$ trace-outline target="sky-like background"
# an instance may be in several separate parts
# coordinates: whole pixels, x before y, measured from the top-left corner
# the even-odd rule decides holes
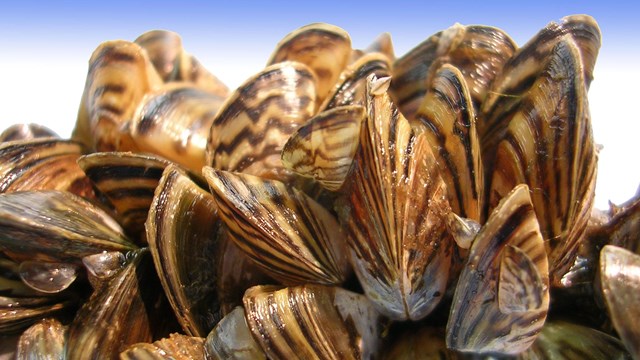
[[[342,27],[350,33],[354,47],[365,47],[381,32],[391,32],[397,56],[403,54],[432,34],[456,23],[493,25],[505,29],[520,46],[549,22],[571,14],[588,14],[595,17],[601,27],[603,42],[589,95],[595,138],[604,147],[601,151],[596,206],[606,208],[608,199],[618,204],[632,196],[640,183],[640,112],[634,108],[640,104],[638,87],[640,83],[640,6],[631,2],[542,0],[529,2],[517,1],[386,1],[382,2],[328,1],[236,1],[232,2],[190,1],[159,1],[149,2],[113,0],[98,2],[11,2],[0,5],[0,130],[16,122],[37,122],[52,128],[63,136],[68,136],[73,127],[91,53],[103,41],[117,39],[132,40],[149,29],[165,29],[175,31],[182,36],[185,48],[232,89],[263,67],[278,41],[294,29],[313,22],[327,22]]]

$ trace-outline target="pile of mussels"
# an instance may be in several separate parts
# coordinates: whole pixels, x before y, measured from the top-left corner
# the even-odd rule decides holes
[[[602,36],[594,19],[580,15],[550,23],[521,48],[500,28],[456,25],[435,34],[398,59],[387,33],[363,50],[353,49],[347,32],[329,24],[311,24],[289,34],[278,44],[266,67],[232,92],[185,50],[177,33],[153,30],[132,41],[111,41],[101,44],[92,55],[73,138],[63,140],[41,125],[15,125],[0,135],[0,331],[18,358],[227,359],[369,359],[479,359],[483,358],[558,359],[640,358],[640,195],[605,212],[592,209],[598,148],[593,139],[587,97]]]

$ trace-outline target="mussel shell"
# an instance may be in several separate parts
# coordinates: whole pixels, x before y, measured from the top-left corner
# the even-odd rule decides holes
[[[66,339],[66,327],[61,324],[58,320],[52,318],[44,319],[33,325],[22,334],[17,345],[15,360],[57,359],[64,359]]]
[[[192,337],[174,333],[167,338],[161,339],[152,343],[141,343],[132,345],[120,354],[120,360],[186,360],[205,359],[204,346],[204,339],[196,337]]]
[[[519,355],[517,359],[528,360],[582,359],[587,360],[616,359],[632,359],[619,339],[594,329],[587,327],[562,321],[551,321],[546,323],[533,345],[525,352]]]
[[[97,289],[79,311],[69,328],[68,343],[66,349],[66,355],[68,359],[86,359],[87,357],[105,359],[117,359],[119,353],[125,350],[129,345],[140,342],[150,342],[155,337],[166,336],[166,322],[172,320],[171,311],[167,311],[166,304],[157,279],[154,273],[150,255],[147,250],[144,249],[129,253],[127,264],[105,285]]]
[[[290,33],[278,43],[268,62],[268,66],[285,61],[295,61],[306,65],[315,73],[317,80],[317,103],[321,104],[335,85],[340,75],[347,63],[351,54],[351,39],[346,31],[336,26],[324,23],[315,23],[300,28]]]
[[[290,181],[291,174],[283,167],[280,158],[282,148],[292,133],[315,113],[316,89],[316,78],[312,71],[301,63],[285,62],[270,66],[244,83],[227,99],[214,120],[207,148],[207,164],[217,169],[238,172],[285,181]]]
[[[80,264],[82,257],[105,251],[128,251],[137,248],[127,238],[118,224],[109,215],[86,200],[67,192],[50,191],[27,191],[0,195],[0,247],[13,261],[36,260],[54,262]]]
[[[38,138],[49,138],[47,137],[60,138],[55,132],[48,128],[44,126],[37,124],[31,123],[29,124],[16,124],[9,127],[3,131],[0,135],[0,142],[14,141],[19,140],[30,140]]]
[[[383,323],[379,314],[365,297],[340,288],[315,285],[306,285],[278,290],[271,287],[256,286],[247,290],[244,299],[244,305],[247,323],[254,337],[270,359],[292,359],[296,358],[311,359],[369,359],[377,354],[381,342],[380,337]]]
[[[145,50],[137,44],[122,40],[105,42],[96,49],[89,60],[89,67],[84,91],[78,115],[76,126],[71,138],[82,143],[89,149],[94,149],[98,151],[124,151],[137,150],[127,128],[127,122],[131,119],[136,107],[145,94],[162,84],[162,80],[151,63]]]
[[[513,115],[503,139],[498,146],[491,179],[490,202],[491,207],[517,184],[526,183],[532,191],[531,196],[543,237],[549,240],[546,244],[553,284],[560,287],[570,285],[562,282],[562,277],[574,263],[576,252],[590,216],[594,198],[597,160],[596,147],[593,139],[586,97],[586,91],[579,51],[571,36],[565,35],[549,55],[545,69],[535,77],[531,89],[522,99],[517,111]]]
[[[34,323],[44,318],[61,315],[70,309],[74,304],[74,300],[67,300],[57,297],[6,297],[2,296],[0,299],[0,335],[19,333]]]
[[[245,310],[241,307],[237,307],[225,316],[208,335],[205,341],[205,354],[208,359],[228,359],[241,360],[266,359],[265,353],[255,340],[247,324],[245,317]]]
[[[340,220],[350,234],[350,244],[355,272],[366,294],[383,314],[395,320],[411,319],[416,320],[424,317],[435,308],[441,299],[447,283],[447,276],[451,262],[452,241],[446,232],[445,217],[450,211],[444,183],[439,175],[437,165],[426,138],[415,133],[408,122],[392,103],[386,91],[389,85],[389,78],[377,79],[373,75],[368,78],[366,116],[361,128],[358,149],[343,192],[344,196],[337,208]]]
[[[156,154],[182,165],[195,172],[199,172],[206,163],[205,156],[207,141],[214,118],[221,106],[224,99],[217,95],[207,92],[192,85],[182,84],[173,84],[152,92],[148,93],[141,101],[133,116],[130,127],[133,139],[140,151]]]
[[[620,247],[609,245],[605,245],[600,254],[600,283],[609,314],[616,330],[625,345],[634,358],[640,358],[640,326],[637,321],[640,317],[640,256]]]
[[[484,159],[483,160],[489,169],[494,160],[494,153],[509,125],[510,120],[519,109],[523,98],[531,89],[535,89],[534,83],[538,73],[543,71],[557,44],[569,36],[575,43],[579,54],[577,61],[581,64],[575,68],[582,73],[580,77],[588,90],[600,46],[601,36],[598,26],[594,19],[586,15],[573,15],[563,18],[559,23],[551,22],[516,52],[503,67],[502,71],[495,79],[482,105],[478,127],[481,140]]]
[[[379,53],[373,53],[371,54],[366,54],[347,66],[337,79],[337,83],[327,97],[320,107],[320,112],[336,107],[350,105],[359,105],[364,106],[365,102],[366,89],[367,79],[369,75],[374,74],[379,78],[386,77],[391,75],[391,63],[387,56]]]
[[[129,234],[136,238],[144,233],[144,227],[155,190],[165,168],[171,162],[156,156],[130,153],[126,152],[107,152],[89,154],[78,159],[78,164],[94,184],[113,206],[121,224]],[[139,243],[147,243],[143,235]]]
[[[491,215],[476,237],[470,250],[468,260],[459,277],[447,326],[447,348],[465,352],[517,354],[527,349],[535,340],[545,321],[550,302],[548,264],[544,245],[527,186],[519,185],[503,199]]]
[[[303,193],[276,180],[269,180],[245,174],[221,171],[207,167],[203,171],[218,206],[220,218],[224,221],[231,236],[235,243],[270,276],[287,284],[317,283],[324,284],[341,284],[349,274],[345,235],[341,230],[337,221],[330,212]]]
[[[458,215],[481,223],[484,222],[484,213],[485,205],[483,168],[480,151],[480,145],[476,128],[476,116],[469,90],[461,72],[456,68],[450,65],[444,65],[436,71],[432,77],[425,97],[416,114],[416,123],[423,127],[434,155],[440,168],[440,174],[447,187],[448,198],[453,212]]]
[[[196,58],[186,52],[182,46],[182,41],[179,35],[175,32],[164,30],[152,30],[140,35],[134,42],[138,44],[146,50],[153,65],[164,82],[188,82],[207,92],[223,97],[228,95],[228,89],[219,79],[209,72],[198,62]]]
[[[76,142],[51,138],[39,138],[37,139],[12,141],[0,144],[0,193],[30,190],[58,190],[67,191],[91,199],[95,196],[91,183],[77,164],[77,160],[82,154],[82,146]]]
[[[218,274],[217,258],[219,224],[216,205],[213,196],[193,182],[186,173],[175,166],[171,164],[165,171],[156,191],[145,227],[150,249],[159,278],[169,301],[183,330],[189,335],[205,337],[222,316],[220,312],[220,301],[216,281],[225,274]]]
[[[285,145],[282,151],[282,162],[286,168],[304,177],[315,179],[325,188],[331,191],[337,191],[341,189],[350,170],[357,150],[361,125],[364,118],[364,108],[356,105],[348,105],[332,108],[321,113],[311,119],[303,126],[294,132]]]
[[[515,51],[516,46],[513,40],[501,30],[496,28],[478,25],[463,26],[458,23],[450,28],[435,34],[395,61],[393,68],[394,80],[392,84],[392,92],[397,106],[408,119],[412,119],[424,95],[427,91],[432,77],[439,67],[445,64],[451,64],[460,70],[469,88],[474,107],[479,108],[492,81]]]

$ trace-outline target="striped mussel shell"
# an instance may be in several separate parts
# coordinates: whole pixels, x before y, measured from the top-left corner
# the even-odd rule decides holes
[[[291,134],[313,116],[316,110],[316,77],[308,67],[300,63],[286,61],[270,66],[248,80],[227,98],[213,121],[207,147],[207,164],[214,168],[227,171],[241,172],[253,175],[285,181],[291,181],[292,174],[283,167],[280,157],[282,148]]]
[[[387,92],[390,78],[378,79],[372,74],[368,80],[365,115],[361,128],[353,164],[342,190],[343,196],[337,205],[337,211],[342,224],[350,234],[349,241],[353,266],[365,293],[382,313],[394,320],[421,319],[430,313],[441,300],[447,284],[453,242],[446,231],[445,218],[450,212],[445,185],[440,176],[435,159],[430,149],[426,136],[417,134],[391,101]]]
[[[324,23],[314,23],[295,30],[284,37],[277,45],[268,61],[268,65],[289,61],[299,62],[307,66],[315,74],[317,81],[317,104],[320,105],[329,94],[334,87],[349,60],[352,51],[350,36],[346,31],[336,26]]]
[[[144,49],[135,43],[122,40],[104,42],[94,52],[89,61],[89,67],[85,86],[72,139],[81,142],[89,149],[100,151],[132,151],[137,149],[129,132],[128,126],[136,108],[145,94],[158,87],[163,83]]]
[[[262,360],[266,359],[266,355],[254,338],[251,331],[248,326],[245,315],[245,311],[243,307],[238,306],[223,318],[208,335],[205,341],[205,355],[210,359],[258,360]]]
[[[529,195],[529,190],[526,185],[519,185],[503,198],[475,238],[469,252],[468,260],[463,269],[458,281],[447,325],[447,346],[451,349],[463,352],[517,354],[527,349],[535,340],[545,321],[549,307],[549,281],[547,257],[539,227]]]
[[[184,360],[205,359],[204,346],[204,338],[192,337],[174,333],[167,338],[163,338],[152,343],[140,343],[132,345],[120,354],[120,360]]]
[[[492,27],[477,25],[464,26],[456,24],[446,30],[436,33],[395,61],[393,68],[392,94],[397,105],[405,117],[413,119],[416,111],[428,89],[429,80],[443,64],[451,64],[459,69],[468,85],[474,107],[479,108],[487,93],[490,84],[516,49],[514,41],[502,30]]]
[[[303,126],[298,129],[289,139],[283,148],[281,157],[283,165],[288,169],[303,177],[317,180],[326,190],[337,191],[341,189],[350,170],[358,147],[358,139],[364,116],[364,107],[356,105],[346,105],[332,108],[322,112],[312,118]]]
[[[198,60],[183,49],[181,37],[175,32],[164,30],[153,30],[144,33],[133,41],[146,50],[151,62],[161,78],[165,83],[170,82],[184,82],[189,83],[202,90],[221,97],[226,97],[229,91],[226,85],[202,66]]]
[[[347,66],[342,72],[337,80],[336,84],[319,108],[319,112],[336,107],[350,105],[364,105],[365,101],[367,79],[369,75],[374,74],[379,78],[386,77],[391,75],[391,62],[387,56],[377,52],[364,55]]]
[[[182,83],[171,83],[145,95],[138,106],[131,121],[130,127],[131,135],[140,151],[159,155],[183,166],[197,173],[206,165],[205,152],[208,138],[213,121],[224,100],[221,96],[205,91],[193,85]]]
[[[59,138],[59,136],[53,131],[45,126],[33,123],[27,124],[16,124],[9,127],[3,131],[0,135],[0,143],[9,141],[24,140],[30,140],[38,138],[49,138],[47,137]]]
[[[269,359],[369,359],[375,357],[381,345],[381,333],[385,322],[366,297],[340,288],[317,285],[305,285],[280,289],[268,286],[259,286],[248,289],[244,297],[244,303],[246,322],[254,338]]]
[[[203,171],[216,202],[219,216],[225,224],[232,239],[265,273],[284,283],[293,285],[308,283],[331,284],[342,284],[350,273],[347,255],[346,236],[337,221],[331,213],[304,193],[279,181],[266,179],[246,174],[228,172],[206,167]]]
[[[533,203],[549,258],[552,286],[567,287],[572,285],[564,276],[574,264],[578,247],[590,216],[594,197],[597,161],[596,147],[593,138],[587,101],[583,65],[578,47],[572,36],[566,34],[553,48],[546,60],[546,65],[533,78],[530,90],[520,98],[520,103],[510,119],[508,127],[496,150],[496,156],[493,162],[489,202],[492,207],[516,185],[523,183],[529,186]]]
[[[144,235],[144,226],[155,191],[164,170],[171,162],[167,160],[154,155],[137,154],[129,152],[100,152],[83,156],[78,159],[78,164],[84,171],[86,175],[114,209],[119,222],[127,232],[131,236],[139,243],[146,244],[146,239]]]
[[[483,167],[480,151],[480,145],[476,127],[476,115],[469,89],[461,72],[452,65],[442,65],[432,77],[425,96],[416,114],[415,127],[423,131],[439,166],[441,176],[446,185],[449,202],[453,212],[459,216],[480,223],[484,222],[485,201]]]
[[[64,325],[54,318],[46,318],[36,323],[23,332],[18,342],[15,357],[16,360],[39,359],[46,357],[50,359],[63,359],[64,355],[66,340],[66,334],[67,330]]]
[[[68,191],[91,200],[95,196],[91,183],[77,163],[78,158],[82,155],[83,150],[81,145],[77,142],[47,137],[49,138],[26,139],[0,143],[0,193],[7,193],[19,191],[38,190],[53,190]]]
[[[640,255],[613,245],[605,245],[600,253],[599,268],[599,277],[600,285],[607,309],[615,329],[634,359],[640,358],[640,345],[637,341],[640,337],[640,325],[636,322],[640,317]]]
[[[610,220],[599,229],[599,235],[606,239],[609,244],[624,248],[640,255],[640,196],[636,195],[614,213]]]
[[[125,265],[102,286],[98,287],[80,309],[69,326],[68,338],[66,348],[66,358],[73,359],[99,358],[104,359],[117,359],[119,353],[125,350],[130,345],[141,342],[150,342],[155,338],[167,336],[175,320],[167,306],[165,299],[154,271],[152,261],[147,249],[141,249],[128,253]]]
[[[137,248],[126,236],[118,223],[102,210],[86,200],[70,193],[52,190],[46,191],[26,191],[0,195],[0,248],[11,259],[18,262],[33,261],[80,264],[83,257],[106,251],[115,251],[126,252]]]
[[[241,304],[243,292],[251,286],[264,283],[266,278],[226,235],[218,218],[218,211],[213,196],[204,189],[185,172],[175,165],[168,165],[156,190],[146,224],[146,234],[156,270],[168,299],[184,332],[192,336],[205,337],[222,316]]]
[[[484,161],[489,172],[495,158],[495,152],[499,143],[503,139],[511,120],[519,111],[528,92],[536,88],[535,81],[548,65],[549,58],[558,55],[553,55],[555,47],[559,42],[566,41],[567,37],[571,38],[577,46],[578,58],[580,65],[576,70],[582,72],[581,77],[587,90],[593,77],[593,71],[601,42],[601,34],[598,26],[594,19],[586,15],[572,15],[563,18],[558,22],[551,22],[524,45],[517,50],[504,66],[493,82],[484,100],[479,114],[481,119],[478,123],[478,129],[481,140]]]

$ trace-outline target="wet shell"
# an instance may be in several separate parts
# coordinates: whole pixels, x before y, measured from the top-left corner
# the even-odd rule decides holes
[[[387,56],[379,53],[374,53],[370,54],[366,54],[347,66],[345,70],[340,75],[335,86],[320,107],[320,112],[336,107],[347,105],[359,105],[364,106],[365,102],[367,79],[369,75],[374,74],[379,78],[386,77],[391,75],[391,64]]]
[[[517,354],[527,349],[535,340],[545,321],[549,305],[549,281],[547,257],[527,186],[519,185],[500,202],[476,237],[470,250],[468,260],[458,280],[447,326],[447,348],[463,352]]]
[[[341,284],[349,274],[345,235],[333,215],[312,199],[296,189],[290,188],[281,182],[238,173],[233,173],[206,168],[203,171],[218,206],[219,214],[235,243],[269,275],[287,284],[317,283],[324,284]]]
[[[187,360],[204,359],[204,339],[195,337],[191,337],[174,333],[170,337],[159,340],[151,344],[147,343],[134,344],[120,354],[120,360]]]
[[[71,141],[48,138],[46,139],[20,140],[0,144],[0,193],[30,190],[57,190],[68,191],[80,196],[91,198],[95,196],[91,183],[76,163],[82,152],[81,144]]]
[[[127,239],[119,225],[108,215],[87,201],[70,193],[55,191],[30,191],[0,195],[0,248],[15,261],[38,260],[38,261],[71,263],[80,264],[82,257],[105,251],[129,251],[136,247]]]
[[[282,148],[292,133],[315,113],[316,92],[315,87],[316,79],[310,69],[300,63],[284,62],[268,67],[244,83],[227,99],[214,120],[207,148],[207,163],[214,168],[229,171],[241,172],[253,175],[287,181],[291,175],[282,165],[280,155]]]
[[[139,250],[130,254],[126,265],[104,286],[97,289],[79,311],[70,325],[66,353],[67,359],[86,359],[87,357],[105,359],[117,359],[118,353],[126,349],[129,345],[140,342],[150,342],[154,334],[162,333],[164,329],[162,325],[168,318],[159,296],[163,296],[157,280],[152,270],[151,258],[146,250]]]
[[[597,24],[592,17],[584,15],[573,15],[563,18],[559,23],[551,22],[516,52],[503,67],[502,71],[495,79],[482,105],[478,127],[482,145],[484,160],[488,171],[494,162],[495,150],[506,132],[511,119],[521,106],[523,99],[531,89],[535,89],[535,80],[540,72],[544,70],[558,43],[568,36],[576,43],[581,65],[576,71],[582,71],[581,80],[585,82],[587,90],[593,77],[592,73],[601,43],[601,35]]]
[[[140,151],[156,154],[182,165],[195,172],[200,172],[202,167],[206,165],[205,154],[207,141],[214,118],[220,108],[224,99],[217,95],[212,94],[191,85],[179,84],[172,84],[146,95],[142,100],[134,114],[130,128],[132,136]]]
[[[416,114],[416,124],[423,126],[424,131],[440,169],[440,174],[447,187],[448,198],[453,212],[458,215],[481,223],[484,222],[484,180],[478,135],[476,129],[476,117],[470,94],[462,74],[458,69],[450,65],[443,65],[433,76],[426,95]]]
[[[319,114],[311,119],[294,133],[284,146],[282,153],[282,161],[285,167],[304,177],[315,179],[325,188],[331,191],[337,191],[341,189],[350,170],[358,147],[358,140],[364,116],[364,108],[356,105],[350,105],[332,108]]]
[[[553,48],[544,71],[538,75],[530,90],[523,98],[520,106],[510,122],[507,132],[498,147],[491,184],[490,201],[493,205],[516,185],[522,183],[527,184],[532,192],[531,196],[544,240],[549,239],[546,245],[549,256],[552,285],[557,286],[570,286],[561,278],[573,264],[579,242],[589,219],[593,202],[597,160],[596,149],[591,128],[581,61],[575,42],[567,35]]]
[[[441,65],[450,64],[458,68],[461,72],[468,86],[473,103],[477,110],[483,101],[492,80],[501,71],[504,64],[516,50],[516,46],[512,39],[501,30],[493,27],[473,25],[469,26],[456,24],[449,28],[433,35],[400,58],[395,61],[393,68],[394,79],[392,85],[392,92],[397,105],[405,117],[412,120],[431,82],[431,78]]]
[[[613,245],[607,245],[602,250],[600,256],[600,283],[610,317],[617,332],[629,351],[635,359],[640,358],[640,345],[638,341],[640,337],[640,326],[637,321],[640,317],[640,256],[629,251]]]
[[[74,305],[73,301],[63,299],[55,297],[8,297],[2,296],[0,299],[0,334],[10,334],[19,333],[34,323],[44,318],[60,315]]]
[[[417,320],[426,316],[439,302],[445,290],[450,263],[452,242],[445,230],[445,217],[450,211],[446,196],[446,188],[438,173],[437,165],[425,136],[416,135],[408,122],[391,102],[386,92],[390,78],[377,79],[371,75],[367,88],[367,106],[365,120],[362,126],[358,148],[352,169],[344,188],[344,198],[338,207],[340,220],[349,232],[354,268],[366,294],[383,314],[395,320],[413,319]]]
[[[32,140],[38,138],[45,138],[49,137],[60,138],[57,134],[50,129],[44,126],[32,123],[28,124],[18,124],[11,126],[3,131],[0,135],[0,142],[12,141],[19,140]]]
[[[335,85],[340,75],[347,63],[351,54],[351,40],[347,32],[336,26],[324,23],[315,23],[300,28],[290,33],[278,43],[268,62],[268,66],[285,61],[294,61],[307,65],[317,77],[317,103],[321,104]]]
[[[236,249],[218,220],[217,208],[212,195],[200,187],[183,171],[171,164],[165,171],[156,192],[146,225],[147,237],[157,272],[169,301],[184,331],[191,336],[205,337],[222,316],[241,303],[242,296],[248,287],[266,282],[266,278],[240,250]]]
[[[94,184],[113,206],[121,224],[131,236],[138,237],[144,233],[144,227],[155,190],[165,168],[170,162],[157,156],[120,152],[106,152],[89,154],[78,159],[78,164]],[[140,243],[147,243],[143,236]]]
[[[144,95],[162,84],[162,80],[151,63],[145,50],[135,43],[120,40],[106,42],[102,44],[94,51],[89,62],[89,69],[76,124],[72,138],[82,143],[89,149],[94,149],[98,151],[127,151],[136,149],[127,127],[138,104]]]
[[[224,317],[208,335],[205,342],[205,353],[208,359],[216,359],[253,360],[266,359],[264,352],[254,339],[248,326],[245,317],[245,310],[241,307],[237,307]]]
[[[203,90],[219,96],[224,97],[228,95],[228,88],[221,81],[202,66],[195,57],[187,53],[182,46],[182,41],[179,35],[174,32],[163,30],[155,30],[146,32],[137,38],[134,42],[138,44],[147,51],[150,59],[158,73],[164,82],[187,82],[192,84]]]
[[[302,286],[277,290],[272,287],[261,286],[250,288],[245,295],[244,302],[247,322],[254,337],[270,359],[369,359],[377,354],[380,344],[380,335],[382,328],[382,321],[379,314],[365,297],[339,288],[314,285]]]
[[[16,351],[16,360],[39,359],[64,359],[64,348],[66,340],[66,329],[57,319],[49,318],[40,321],[29,328],[21,335]]]

